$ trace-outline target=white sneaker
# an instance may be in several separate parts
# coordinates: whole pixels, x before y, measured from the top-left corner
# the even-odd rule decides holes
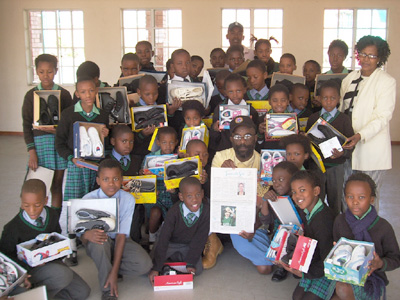
[[[92,143],[92,149],[94,158],[95,157],[102,157],[104,152],[104,147],[100,139],[99,134],[96,128],[92,127],[88,128],[88,134]]]
[[[339,247],[334,251],[332,258],[332,261],[334,265],[340,266],[344,266],[346,264],[350,261],[353,249],[352,248],[350,245],[344,244],[344,245],[337,246]]]
[[[80,138],[80,153],[82,157],[88,157],[92,155],[92,144],[85,127],[84,126],[80,126],[79,130]]]
[[[360,270],[359,269],[364,262],[366,257],[366,251],[365,247],[361,245],[357,245],[354,249],[351,256],[351,260],[347,263],[346,267],[349,268],[356,270]]]
[[[202,98],[201,100],[201,96],[203,93],[204,89],[201,87],[178,87],[180,88],[175,88],[170,91],[172,97],[175,98],[175,97],[182,101],[191,100],[197,100],[201,102],[203,102]]]

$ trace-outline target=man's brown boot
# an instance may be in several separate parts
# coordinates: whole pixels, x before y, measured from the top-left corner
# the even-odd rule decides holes
[[[204,255],[202,259],[203,268],[205,269],[209,269],[215,266],[217,258],[218,255],[222,253],[223,249],[223,246],[220,240],[217,236],[216,233],[211,233],[213,234],[209,235],[208,239],[203,252]]]

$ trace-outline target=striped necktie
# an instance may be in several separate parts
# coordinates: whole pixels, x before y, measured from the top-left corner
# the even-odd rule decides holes
[[[43,223],[43,219],[42,217],[38,217],[35,221],[37,227],[41,228],[45,225]]]

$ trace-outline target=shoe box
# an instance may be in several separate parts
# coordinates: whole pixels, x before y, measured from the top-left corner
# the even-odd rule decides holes
[[[261,156],[260,165],[261,163],[260,171],[261,169],[260,177],[264,182],[270,185],[272,185],[272,172],[274,167],[279,163],[283,161],[286,161],[286,150],[280,149],[262,149],[261,152]]]
[[[264,118],[266,114],[271,108],[270,104],[268,100],[247,100],[245,101],[249,104],[257,111],[260,118]]]
[[[33,300],[31,299],[38,300],[48,300],[46,288],[46,286],[40,286],[35,288],[34,288],[27,291],[23,293],[13,296],[13,299],[16,300]]]
[[[168,160],[178,159],[178,154],[166,154],[164,155],[148,155],[145,157],[144,164],[144,173],[148,175],[153,174],[157,176],[158,177],[164,178],[164,162]]]
[[[325,158],[329,158],[332,154],[332,150],[335,148],[342,152],[342,148],[347,142],[347,138],[335,128],[331,125],[325,120],[320,117],[311,127],[306,134],[310,139],[313,144],[320,150],[324,157]]]
[[[367,279],[369,270],[368,267],[369,262],[373,259],[373,254],[375,250],[374,244],[369,242],[350,240],[342,237],[336,244],[329,253],[324,262],[324,267],[325,277],[332,280],[348,283],[355,285],[364,286]],[[354,249],[356,246],[361,245],[365,247],[366,253],[364,261],[358,270],[353,269],[349,267],[343,266],[338,265],[333,263],[333,258],[335,250],[342,245],[350,245]]]
[[[67,224],[68,232],[75,233],[79,228],[78,233],[83,233],[85,229],[88,230],[95,228],[99,229],[104,228],[105,231],[115,233],[119,233],[119,201],[115,198],[104,198],[100,199],[72,199],[67,202]]]
[[[106,128],[106,125],[98,123],[82,122],[75,122],[73,125],[73,138],[74,158],[82,158],[92,160],[99,160],[105,157],[105,152],[104,137],[101,133],[101,129]],[[83,141],[81,136],[80,127],[82,126],[84,127],[89,138],[87,141]],[[88,131],[91,127],[97,130],[97,134],[94,139],[90,137]],[[86,149],[90,149],[92,155],[85,155],[82,150],[85,146],[86,142]],[[97,137],[99,139],[101,144],[97,144],[96,148],[96,142],[98,143]],[[96,155],[92,154],[94,149],[97,153]],[[84,165],[86,167],[90,167],[85,165]]]
[[[18,286],[23,283],[27,275],[27,271],[15,262],[8,257],[2,253],[0,253],[0,274],[1,278],[0,289],[0,297],[6,296],[14,290],[14,288]]]
[[[192,176],[200,180],[200,176],[202,172],[202,167],[201,162],[199,156],[194,156],[196,157],[191,157],[166,161],[164,165],[165,166],[164,173],[164,182],[167,189],[179,188],[179,184],[182,179],[189,176]],[[195,165],[198,167],[195,169],[191,168]],[[178,175],[181,174],[182,176]]]
[[[219,105],[219,129],[222,130],[229,130],[230,128],[230,123],[235,117],[240,116],[250,116],[250,105]]]
[[[174,80],[172,79],[167,85],[167,103],[172,104],[174,98],[177,98],[183,102],[190,100],[196,100],[200,102],[205,107],[207,107],[208,103],[208,88],[207,84],[203,82],[187,82]],[[179,110],[183,110],[180,107]]]
[[[107,87],[99,88],[98,93],[96,96],[96,106],[109,113],[109,123],[110,125],[118,123],[119,124],[131,124],[131,116],[129,108],[129,102],[128,98],[127,89],[124,85],[119,87]]]
[[[186,290],[193,289],[193,274],[187,272],[186,267],[186,263],[173,262],[169,263],[166,263],[160,276],[154,276],[154,291],[179,290]]]
[[[265,256],[268,261],[274,262],[279,261],[282,256],[286,254],[285,249],[287,239],[290,234],[303,235],[303,229],[297,225],[293,224],[285,224],[283,225],[279,225],[278,229],[276,230],[275,234],[272,239],[269,247],[267,252]]]
[[[140,72],[139,70],[139,75],[143,74],[144,75],[150,75],[154,77],[157,81],[158,84],[160,84],[164,78],[167,73],[166,71],[162,71],[146,70],[147,71],[142,70]]]
[[[146,74],[136,74],[138,75],[133,75],[124,77],[120,77],[118,81],[118,85],[121,87],[124,86],[127,88],[127,92],[128,94],[132,93],[136,93],[136,91],[139,86],[139,82],[140,78],[144,76]]]
[[[269,204],[274,211],[278,218],[282,225],[283,224],[294,224],[298,226],[301,226],[302,222],[297,210],[292,200],[289,196],[278,196],[276,201],[272,201],[268,199]]]
[[[316,79],[316,81],[314,91],[314,97],[318,97],[320,94],[320,88],[324,82],[330,80],[335,80],[338,84],[340,88],[341,84],[341,83],[344,78],[349,74],[347,73],[340,73],[338,74],[317,74]]]
[[[47,233],[39,234],[36,238],[22,243],[17,245],[17,254],[19,259],[24,262],[28,264],[29,266],[34,267],[65,256],[71,254],[72,252],[69,239],[58,233],[54,232],[52,233]],[[55,243],[33,250],[31,250],[34,244],[35,244],[53,237],[57,238],[59,241]]]
[[[299,83],[306,85],[306,78],[303,76],[288,74],[276,72],[275,71],[272,75],[271,82],[271,87],[275,85],[276,84],[280,84],[285,85],[290,91],[290,87],[294,84]]]
[[[202,122],[209,128],[211,128],[213,121],[213,114],[210,114],[212,115],[206,117],[202,119]]]
[[[266,116],[266,126],[265,139],[266,141],[280,139],[286,136],[298,133],[297,117],[295,113],[268,113]]]
[[[122,189],[127,192],[131,193],[134,197],[136,201],[136,204],[156,203],[157,193],[157,186],[156,182],[157,178],[156,175],[146,175],[142,176],[123,176]]]
[[[209,140],[209,132],[206,125],[203,124],[199,126],[183,128],[182,132],[182,136],[180,144],[180,152],[186,153],[186,148],[187,144],[190,140],[195,139],[202,140],[206,145],[208,148]]]
[[[98,162],[82,159],[81,160],[77,160],[76,164],[79,166],[93,170],[97,172],[99,167],[99,163]]]
[[[158,127],[168,126],[168,121],[167,114],[166,105],[155,105],[151,106],[145,106],[133,107],[131,108],[132,118],[132,131],[138,132],[142,130],[151,125],[155,125],[158,129]],[[163,116],[163,121],[161,117],[161,116]]]
[[[47,128],[54,128],[58,123],[60,119],[61,115],[61,90],[38,90],[33,92],[33,123],[32,125],[34,129]],[[43,122],[43,117],[46,116],[50,121]],[[57,101],[50,101],[51,107],[49,107],[49,97],[54,100],[57,99]],[[42,106],[41,103],[41,98],[42,100]]]

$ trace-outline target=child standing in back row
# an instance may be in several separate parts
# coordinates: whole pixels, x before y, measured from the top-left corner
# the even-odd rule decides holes
[[[265,82],[268,75],[265,64],[263,61],[257,59],[250,62],[246,69],[246,74],[248,78],[248,83],[250,83],[251,88],[245,95],[246,100],[268,100],[268,92],[269,90]]]
[[[154,65],[151,61],[152,57],[154,56],[154,52],[152,48],[152,44],[150,42],[146,41],[140,41],[136,44],[135,48],[136,50],[136,55],[139,57],[140,61],[140,67],[142,71],[155,71]]]

